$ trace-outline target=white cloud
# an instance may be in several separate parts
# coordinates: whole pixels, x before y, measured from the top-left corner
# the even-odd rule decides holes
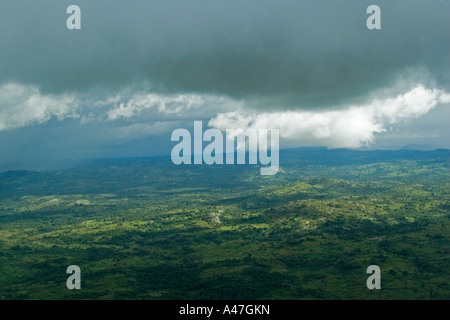
[[[187,118],[195,116],[213,116],[215,110],[223,110],[226,105],[232,103],[230,99],[223,97],[208,95],[187,94],[171,95],[166,95],[151,93],[137,93],[128,99],[124,98],[121,94],[107,99],[103,102],[98,102],[97,105],[103,105],[112,104],[113,108],[109,109],[107,113],[107,119],[111,121],[119,119],[129,119],[143,115],[144,113],[156,116],[169,116],[172,118]]]
[[[23,127],[29,125],[37,123],[43,123],[49,120],[54,116],[61,120],[70,117],[78,117],[76,112],[77,106],[76,100],[73,96],[67,95],[44,95],[35,87],[12,83],[0,86],[0,131]]]
[[[376,99],[370,103],[363,105],[357,105],[338,110],[316,112],[306,111],[293,111],[254,113],[242,110],[219,114],[210,120],[208,125],[223,130],[241,128],[245,129],[249,128],[264,129],[276,128],[280,129],[280,138],[289,143],[300,145],[310,144],[332,147],[340,147],[355,148],[370,144],[375,140],[375,134],[387,131],[397,124],[408,120],[417,118],[425,114],[439,103],[450,103],[450,94],[442,90],[426,88],[422,85],[418,85],[409,91],[394,98]]]
[[[293,145],[321,145],[331,147],[343,147],[356,148],[373,143],[377,134],[390,131],[408,120],[417,119],[426,114],[438,104],[450,103],[450,94],[445,91],[437,89],[429,89],[419,84],[402,94],[384,99],[385,94],[378,94],[376,98],[365,104],[348,106],[337,110],[317,111],[272,111],[258,112],[249,108],[244,102],[221,96],[198,94],[167,95],[135,91],[130,89],[99,99],[91,96],[57,95],[44,95],[36,87],[17,84],[6,84],[0,87],[0,131],[36,124],[44,123],[54,117],[60,120],[70,117],[78,118],[82,124],[89,122],[114,122],[114,136],[118,138],[137,138],[167,133],[181,123],[188,124],[195,120],[210,119],[208,125],[222,130],[229,129],[249,129],[254,128],[279,129],[282,142]]]
[[[194,95],[180,95],[171,97],[152,93],[150,94],[139,94],[134,96],[126,102],[122,102],[118,103],[118,106],[108,111],[108,120],[115,120],[121,118],[130,118],[134,116],[139,115],[145,110],[153,110],[159,113],[170,114],[176,114],[183,111],[198,108],[203,104],[203,100],[200,96]],[[109,99],[109,102],[120,102],[120,97],[115,99]]]

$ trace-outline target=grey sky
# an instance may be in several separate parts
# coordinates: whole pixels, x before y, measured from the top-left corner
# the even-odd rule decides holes
[[[52,137],[46,127],[70,117],[70,129],[62,127],[59,138],[74,141],[69,136],[95,122],[111,136],[117,127],[134,125],[129,142],[133,144],[137,137],[153,140],[154,135],[145,124],[177,120],[173,125],[161,125],[169,131],[183,120],[189,126],[194,118],[208,120],[236,109],[245,115],[255,112],[317,111],[346,110],[352,106],[368,106],[374,99],[383,100],[404,94],[419,85],[444,92],[450,91],[450,0],[423,1],[419,0],[376,1],[354,0],[341,1],[191,0],[187,1],[101,0],[56,1],[52,0],[29,1],[20,0],[1,3],[0,10],[0,116],[4,129],[0,133],[0,152],[26,144],[25,130],[37,130],[43,144]],[[442,115],[448,115],[448,103],[445,97],[430,95],[437,102],[423,124],[419,119],[430,110],[412,115],[416,128],[433,128],[438,133],[431,135],[428,142],[448,147],[446,125],[441,122]],[[202,96],[202,102],[186,109],[171,101],[165,108],[144,106],[149,100],[135,97],[155,93],[159,98],[184,96],[188,102],[195,96]],[[391,145],[400,145],[415,130],[402,122],[377,140],[395,139]],[[72,4],[80,5],[82,14],[82,30],[66,30],[66,8]],[[382,30],[366,29],[366,8],[372,4],[381,6]],[[112,141],[98,131],[95,145],[99,151]],[[136,102],[126,114],[114,111],[121,103],[127,105],[130,99]],[[14,146],[8,144],[5,137],[13,135],[19,140]],[[144,132],[141,136],[133,131],[144,127]],[[92,143],[79,138],[79,145]],[[22,90],[23,98],[13,90]],[[155,145],[154,149],[162,150],[166,148]],[[110,114],[121,114],[113,120]],[[226,99],[219,104],[216,99]],[[55,145],[54,150],[63,147]]]

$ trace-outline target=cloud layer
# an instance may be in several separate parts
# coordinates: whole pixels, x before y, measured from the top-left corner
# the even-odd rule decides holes
[[[388,86],[407,68],[427,67],[440,87],[450,86],[449,55],[450,51],[448,13],[450,9],[450,2],[443,0],[378,0],[382,15],[382,29],[374,31],[366,29],[367,7],[373,2],[360,0],[334,1],[286,0],[281,3],[273,0],[199,0],[185,1],[163,0],[136,0],[131,3],[121,0],[98,1],[84,0],[77,1],[82,13],[82,30],[70,31],[66,29],[66,9],[73,1],[25,0],[3,3],[0,12],[0,43],[4,44],[0,56],[0,83],[15,82],[37,86],[45,93],[54,93],[95,90],[100,87],[115,92],[134,83],[146,82],[153,84],[155,93],[170,94],[200,93],[254,101],[253,107],[261,109],[285,108],[310,109],[348,104],[349,99],[358,104],[370,91]]]
[[[217,112],[231,109],[235,109],[243,105],[229,98],[222,96],[191,94],[168,95],[153,93],[138,92],[133,95],[128,97],[120,94],[102,101],[98,101],[96,105],[109,107],[107,114],[107,120],[112,121],[120,119],[128,119],[133,120],[137,117],[155,120],[171,120],[190,119],[210,117],[216,114]]]
[[[10,83],[0,87],[0,131],[23,127],[34,124],[43,124],[55,116],[59,121],[69,117],[78,117],[77,113],[77,103],[75,97],[70,95],[42,95],[36,87]]]
[[[377,134],[385,133],[410,120],[419,118],[427,113],[437,105],[450,103],[450,93],[440,89],[429,89],[422,85],[417,85],[408,91],[393,97],[382,97],[373,99],[364,104],[350,105],[336,109],[309,111],[287,110],[268,112],[261,112],[251,108],[244,103],[222,96],[187,94],[173,95],[139,92],[132,94],[123,92],[113,96],[104,97],[93,102],[92,97],[68,95],[44,95],[35,87],[16,84],[8,84],[0,87],[0,131],[10,130],[37,124],[43,124],[54,118],[60,121],[68,118],[77,119],[82,123],[94,123],[113,124],[109,132],[110,136],[119,139],[132,139],[142,137],[167,134],[177,126],[190,125],[193,120],[209,119],[208,125],[222,130],[231,129],[279,129],[282,141],[291,145],[321,145],[335,148],[340,147],[356,148],[372,144]]]
[[[242,110],[219,114],[208,122],[210,126],[224,130],[231,128],[257,129],[276,128],[280,129],[280,137],[290,143],[297,145],[322,145],[335,148],[340,147],[355,148],[371,144],[375,138],[375,134],[385,132],[401,122],[417,118],[427,113],[439,103],[450,103],[450,94],[442,90],[434,89],[428,89],[422,86],[417,86],[409,91],[396,97],[382,100],[377,99],[366,105],[356,105],[340,110],[317,112],[298,111],[255,113]]]

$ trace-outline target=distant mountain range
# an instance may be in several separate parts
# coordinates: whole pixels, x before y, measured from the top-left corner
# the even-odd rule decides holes
[[[418,150],[427,151],[434,150],[438,149],[438,147],[434,145],[428,144],[407,144],[400,149],[403,150]]]
[[[69,193],[103,193],[127,190],[131,192],[140,185],[157,189],[176,188],[186,185],[206,188],[225,187],[231,187],[237,184],[245,184],[246,179],[262,179],[257,176],[260,165],[174,165],[169,157],[107,159],[97,159],[85,161],[83,165],[68,169],[36,172],[38,171],[16,170],[0,173],[0,198],[34,194],[38,195]],[[393,151],[386,150],[366,151],[318,148],[313,148],[297,148],[280,150],[280,172],[271,178],[267,179],[267,182],[275,181],[283,183],[292,180],[294,175],[287,174],[286,170],[294,172],[296,177],[310,177],[318,172],[320,176],[326,177],[338,174],[336,169],[345,166],[354,166],[356,171],[358,166],[365,166],[378,163],[395,163],[400,166],[403,161],[415,161],[423,164],[442,163],[448,166],[450,159],[450,149],[439,149],[431,151],[409,150],[404,149]],[[342,170],[341,175],[347,175],[346,171]]]

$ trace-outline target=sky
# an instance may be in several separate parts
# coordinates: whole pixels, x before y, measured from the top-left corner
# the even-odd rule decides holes
[[[70,0],[19,0],[0,3],[0,170],[68,165],[87,158],[132,157],[169,154],[174,144],[169,138],[175,128],[192,129],[194,120],[202,120],[204,125],[222,130],[237,128],[279,128],[281,147],[315,146],[362,149],[395,149],[412,144],[422,148],[450,148],[450,25],[449,20],[450,0],[369,0],[324,1],[300,0],[177,0],[131,0]],[[81,30],[70,30],[66,27],[67,7],[74,4],[81,8]],[[374,4],[381,8],[381,30],[369,30],[365,23],[371,14],[366,13],[367,7]]]

